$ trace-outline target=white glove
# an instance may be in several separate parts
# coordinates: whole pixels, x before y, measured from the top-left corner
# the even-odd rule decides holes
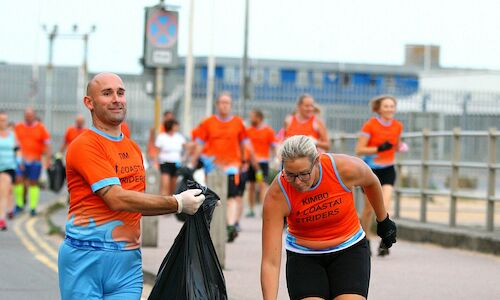
[[[190,189],[178,194],[173,195],[176,200],[177,200],[178,204],[178,208],[177,213],[181,213],[182,212],[191,215],[195,214],[205,199],[205,195],[202,194],[200,189]]]

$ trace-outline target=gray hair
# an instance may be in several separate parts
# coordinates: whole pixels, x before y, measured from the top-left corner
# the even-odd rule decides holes
[[[318,152],[316,146],[311,138],[307,136],[303,135],[296,135],[286,139],[280,150],[280,156],[282,161],[288,161],[306,157],[313,163],[318,155]]]

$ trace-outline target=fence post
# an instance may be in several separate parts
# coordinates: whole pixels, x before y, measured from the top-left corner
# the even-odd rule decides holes
[[[420,184],[421,194],[420,217],[420,221],[424,224],[426,222],[427,202],[427,193],[426,191],[428,187],[429,175],[429,169],[428,162],[430,154],[430,144],[429,129],[425,127],[422,131],[422,151],[421,174],[421,180]]]
[[[496,135],[497,133],[496,128],[489,128],[489,145],[488,176],[487,198],[486,219],[486,227],[487,231],[493,231],[494,227],[494,201],[495,193],[496,171],[495,165],[496,163]]]
[[[225,247],[227,239],[226,217],[227,205],[227,176],[220,169],[216,169],[207,175],[207,186],[219,195],[222,205],[218,207],[214,210],[210,227],[210,234],[220,263],[222,268],[225,268]]]
[[[394,212],[394,217],[399,219],[400,215],[400,210],[401,204],[400,206],[401,196],[401,192],[398,190],[400,189],[402,185],[401,186],[402,167],[398,160],[397,162],[396,160],[396,174],[398,175],[396,178],[395,198],[394,205],[395,203]]]
[[[142,227],[141,225],[142,233],[142,245],[146,247],[157,247],[158,243],[158,216],[148,216],[142,218]],[[146,170],[146,192],[152,194],[159,194],[159,189],[160,175],[157,169],[151,167]]]
[[[452,165],[452,169],[450,181],[450,204],[449,227],[456,227],[456,214],[457,198],[456,194],[458,190],[459,174],[459,168],[458,163],[460,162],[461,152],[461,128],[453,128],[453,149],[451,165]]]

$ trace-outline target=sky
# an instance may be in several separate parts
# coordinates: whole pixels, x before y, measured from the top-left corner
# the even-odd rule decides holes
[[[412,0],[249,0],[249,58],[255,58],[352,63],[386,64],[397,65],[403,64],[405,44],[431,44],[441,46],[441,65],[445,67],[475,68],[500,70],[500,1],[494,0]],[[143,54],[144,24],[144,8],[157,4],[158,0],[0,0],[0,62],[46,65],[48,58],[48,38],[41,25],[50,28],[57,23],[60,33],[70,33],[74,24],[78,25],[80,33],[88,32],[92,25],[96,25],[96,31],[90,35],[88,61],[90,72],[106,71],[137,74],[143,72],[139,60]],[[243,53],[244,25],[244,0],[194,0],[193,52],[195,56],[207,56],[212,51],[216,57],[241,57]],[[79,39],[65,39],[58,37],[54,44],[54,65],[80,65],[83,60],[83,42]],[[176,6],[179,12],[178,55],[185,55],[188,47],[189,0],[165,0],[166,4]]]

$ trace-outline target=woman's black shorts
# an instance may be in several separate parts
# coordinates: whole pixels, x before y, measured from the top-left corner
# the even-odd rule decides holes
[[[16,178],[16,173],[14,169],[6,169],[8,170],[4,170],[0,171],[0,173],[4,173],[10,176],[12,180],[12,183],[14,183]]]
[[[389,167],[378,169],[372,169],[372,170],[377,177],[378,177],[381,184],[382,185],[387,185],[385,184],[391,185],[393,186],[395,182],[396,176],[396,174],[394,166],[389,166]]]
[[[332,299],[343,294],[358,294],[367,297],[370,277],[370,257],[366,237],[362,240],[349,248],[337,252],[322,254],[301,254],[292,252],[287,250],[286,275],[289,295],[291,300],[302,299],[308,297],[319,297],[325,299]]]
[[[171,176],[177,176],[177,172],[178,168],[176,163],[166,162],[167,163],[160,164],[160,172],[163,174],[167,174]]]

